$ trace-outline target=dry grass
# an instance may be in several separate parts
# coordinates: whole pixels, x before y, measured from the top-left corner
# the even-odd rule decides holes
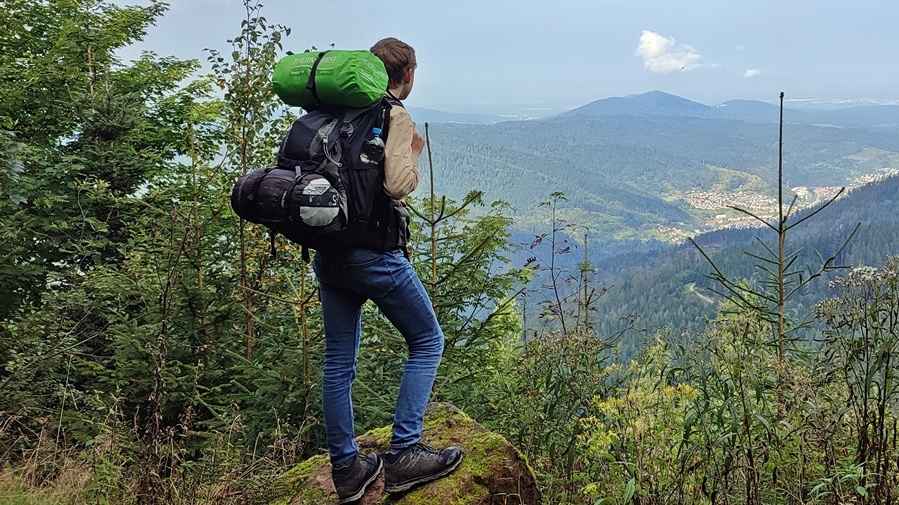
[[[116,469],[97,472],[97,465],[115,461],[117,448],[111,437],[97,437],[91,449],[78,452],[71,447],[60,425],[45,418],[33,419],[34,423],[21,423],[27,416],[17,414],[4,416],[0,422],[0,440],[5,451],[0,457],[0,505],[38,505],[49,504],[60,505],[92,503],[124,503],[129,490],[121,488],[124,480]],[[98,475],[107,477],[106,482],[97,482]],[[110,473],[115,473],[110,480]]]
[[[7,505],[62,505],[83,503],[82,497],[91,479],[91,470],[84,465],[71,460],[62,463],[56,477],[49,481],[41,481],[37,478],[33,468],[26,466],[11,468],[4,468],[0,473],[0,503]]]
[[[158,448],[165,458],[160,467],[146,468],[140,460],[138,435],[118,425],[110,426],[86,444],[72,444],[56,423],[40,420],[30,426],[37,428],[24,433],[16,425],[17,417],[0,415],[0,445],[5,451],[0,450],[0,505],[62,505],[89,504],[128,505],[138,502],[140,493],[152,492],[156,502],[171,505],[211,505],[227,504],[244,505],[267,503],[271,485],[277,475],[300,459],[304,442],[281,434],[268,446],[249,449],[233,441],[242,437],[242,426],[237,422],[226,431],[213,436],[200,459],[185,460],[182,448],[178,446],[178,433],[167,433]],[[141,488],[142,478],[148,471],[156,475],[154,488]]]

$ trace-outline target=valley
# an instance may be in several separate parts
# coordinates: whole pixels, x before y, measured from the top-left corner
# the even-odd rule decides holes
[[[758,283],[760,272],[751,256],[763,257],[777,235],[734,206],[770,222],[777,222],[778,141],[777,108],[765,102],[732,101],[725,107],[709,107],[659,92],[622,98],[601,100],[564,114],[537,120],[500,122],[491,124],[437,123],[430,125],[432,155],[422,158],[423,182],[420,195],[428,194],[431,166],[436,194],[460,201],[470,190],[481,190],[484,202],[504,201],[511,207],[513,243],[523,245],[511,252],[511,265],[524,265],[532,252],[526,244],[554,229],[561,232],[572,253],[556,258],[558,268],[575,273],[584,257],[583,240],[586,235],[594,284],[609,288],[598,303],[594,324],[600,334],[615,334],[626,321],[633,321],[650,337],[658,332],[673,337],[700,331],[715,314],[721,299],[708,275],[712,267],[686,239],[695,239],[727,275]],[[899,222],[895,216],[899,188],[899,106],[785,112],[783,156],[784,206],[796,198],[790,222],[798,221],[847,188],[835,203],[791,232],[787,250],[799,253],[795,266],[803,271],[835,253],[858,225],[855,236],[835,260],[835,265],[879,265],[899,250]],[[830,294],[826,275],[797,295],[789,309],[804,315],[812,314],[816,302]],[[644,345],[638,338],[624,344],[625,355]]]
[[[715,230],[756,226],[758,221],[729,207],[739,207],[767,220],[776,213],[778,150],[777,108],[769,103],[741,101],[713,108],[658,91],[629,97],[601,100],[559,115],[536,120],[479,124],[440,122],[428,125],[432,153],[422,158],[423,183],[417,195],[428,195],[431,169],[436,193],[459,201],[471,190],[480,190],[486,202],[503,201],[512,206],[516,227],[529,234],[547,230],[551,219],[543,205],[555,191],[564,194],[556,215],[567,223],[588,230],[593,252],[600,258],[652,249],[660,243],[681,243],[686,237]],[[850,189],[899,171],[899,127],[899,106],[870,106],[861,111],[854,109],[785,111],[783,182],[797,197],[797,210],[826,201],[844,186]]]
[[[669,197],[673,200],[684,200],[701,220],[702,228],[690,228],[685,224],[679,227],[659,225],[658,230],[670,243],[678,243],[698,234],[707,232],[732,228],[750,228],[762,226],[758,220],[734,208],[747,211],[770,222],[777,221],[777,200],[775,196],[747,191],[728,192],[714,191],[691,191],[685,194]],[[823,204],[839,194],[842,186],[824,186],[814,187],[798,186],[785,191],[784,202],[784,212],[788,211],[792,198],[796,198],[792,211],[796,212]],[[876,172],[852,178],[846,186],[841,198],[858,187],[884,180],[899,173],[896,168],[882,168]]]

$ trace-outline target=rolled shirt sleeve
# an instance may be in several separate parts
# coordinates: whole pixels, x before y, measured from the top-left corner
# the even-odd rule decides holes
[[[389,128],[385,146],[384,183],[384,190],[392,199],[401,200],[417,188],[420,178],[418,166],[418,156],[413,155],[412,144],[414,127],[412,119],[408,112],[401,106],[391,107]]]

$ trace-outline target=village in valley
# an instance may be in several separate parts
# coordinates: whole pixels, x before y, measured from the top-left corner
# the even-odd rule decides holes
[[[729,228],[744,228],[759,227],[763,225],[748,213],[766,220],[776,219],[777,205],[776,196],[767,195],[751,192],[738,191],[733,193],[698,191],[691,191],[682,197],[692,208],[710,213],[703,229],[686,229],[682,227],[660,225],[657,230],[667,239],[673,242],[679,242],[701,233]],[[792,188],[784,194],[784,212],[788,211],[789,207],[793,202],[793,212],[824,203],[838,195],[842,187],[838,186],[806,187],[801,186]],[[883,180],[894,175],[899,174],[899,170],[892,168],[884,168],[876,172],[850,179],[841,197],[858,187]]]

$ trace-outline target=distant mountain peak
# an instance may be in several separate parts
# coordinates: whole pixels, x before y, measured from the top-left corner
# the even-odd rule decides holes
[[[675,98],[681,100],[688,100],[680,96],[669,93],[659,90],[650,90],[648,92],[630,95],[632,97],[666,97]]]
[[[655,90],[643,94],[634,96],[631,100],[649,102],[665,108],[671,108],[679,110],[699,110],[706,111],[709,107],[703,104],[675,95]]]
[[[682,98],[672,94],[659,90],[654,89],[647,92],[642,93],[638,93],[627,95],[622,98],[630,99],[642,97],[665,96],[669,97],[673,97]]]
[[[612,97],[598,100],[568,111],[559,116],[592,116],[596,117],[621,116],[654,117],[662,116],[719,120],[733,120],[757,123],[776,123],[779,119],[779,106],[773,103],[755,100],[735,99],[711,106],[658,90],[653,90],[648,92],[620,97]],[[813,111],[793,109],[787,109],[784,118],[787,123],[827,124],[850,126],[874,126],[896,128],[899,124],[899,106],[879,106],[866,108]]]
[[[624,97],[614,97],[598,100],[564,113],[564,115],[585,115],[598,116],[621,115],[652,116],[672,116],[701,117],[705,118],[713,117],[714,113],[711,107],[685,98],[658,90],[653,90],[642,94],[629,95]]]

